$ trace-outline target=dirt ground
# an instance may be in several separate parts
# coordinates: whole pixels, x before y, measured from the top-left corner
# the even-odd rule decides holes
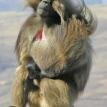
[[[92,39],[92,44],[94,49],[93,52],[93,65],[88,83],[85,90],[83,94],[78,100],[75,105],[75,107],[107,107],[107,6],[96,6],[93,8],[92,9],[96,15],[98,20],[98,27],[96,33],[91,37]],[[24,21],[28,15],[27,13],[23,13],[7,12],[5,13],[1,12],[0,15],[0,107],[7,107],[10,105],[10,101],[11,93],[10,95],[11,89],[11,85],[15,69],[16,65],[17,67],[17,62],[15,58],[14,47],[17,35],[19,31],[21,25]]]

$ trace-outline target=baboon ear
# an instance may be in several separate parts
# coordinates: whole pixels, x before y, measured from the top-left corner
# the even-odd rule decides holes
[[[29,6],[33,8],[35,11],[38,5],[41,0],[26,0]]]

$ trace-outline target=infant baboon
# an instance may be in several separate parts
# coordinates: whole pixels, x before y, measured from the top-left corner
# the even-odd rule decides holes
[[[91,60],[92,60],[90,40],[89,35],[95,30],[96,24],[95,20],[91,12],[81,0],[77,0],[77,2],[74,0],[28,0],[29,5],[34,9],[34,13],[27,20],[23,26],[19,34],[16,45],[16,51],[19,62],[19,66],[16,71],[16,78],[13,84],[13,103],[15,107],[26,107],[26,104],[29,104],[30,107],[73,107],[75,101],[78,97],[79,93],[83,91],[88,79],[89,74],[91,66]]]

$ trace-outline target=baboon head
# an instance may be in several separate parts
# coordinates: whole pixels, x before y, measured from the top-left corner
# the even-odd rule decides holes
[[[60,24],[62,20],[66,20],[65,21],[69,18],[71,17],[71,12],[69,11],[72,11],[68,8],[69,0],[68,1],[66,0],[27,0],[30,6],[33,8],[37,15],[40,15],[46,23],[48,23],[49,26],[51,21],[52,26],[54,24]]]

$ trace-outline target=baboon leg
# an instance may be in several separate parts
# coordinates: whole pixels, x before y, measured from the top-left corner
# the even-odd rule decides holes
[[[41,102],[40,104],[42,105],[39,107],[70,107],[69,100],[68,90],[68,86],[65,82],[61,80],[56,80],[48,79],[44,78],[46,79],[41,80],[40,85]]]
[[[26,106],[26,102],[25,91],[24,93],[25,89],[24,91],[25,83],[25,81],[28,75],[28,73],[24,66],[20,65],[16,70],[16,76],[14,81],[13,82],[12,93],[12,97],[13,105],[16,107],[25,107]]]

